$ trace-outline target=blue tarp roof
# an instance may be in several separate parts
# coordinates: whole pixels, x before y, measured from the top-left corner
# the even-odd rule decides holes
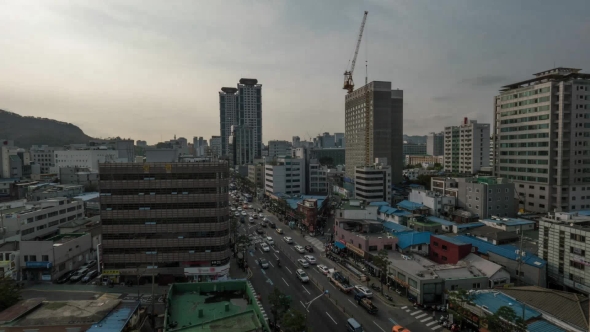
[[[394,222],[387,221],[383,223],[383,227],[386,228],[386,229],[396,233],[399,232],[411,231],[411,229],[402,225],[398,224]]]
[[[560,328],[546,321],[543,320],[539,320],[527,325],[527,330],[530,332],[566,332],[566,330]]]
[[[409,212],[388,206],[380,206],[378,210],[379,213],[383,213],[387,215],[407,216],[412,215]]]
[[[318,204],[318,209],[322,208],[323,204],[327,197],[328,196],[320,196],[306,195],[302,195],[301,198],[289,198],[284,200],[290,205],[291,209],[297,209],[297,204],[301,202],[305,199],[316,199]]]
[[[479,306],[485,305],[491,313],[496,313],[499,308],[504,306],[511,307],[516,312],[519,317],[522,317],[523,304],[513,299],[502,293],[498,292],[475,292],[473,302]],[[533,309],[529,306],[524,306],[525,314],[525,321],[534,318],[540,317],[541,313]]]
[[[389,203],[385,202],[370,202],[369,205],[372,206],[389,206]]]
[[[122,331],[134,312],[136,311],[140,303],[138,302],[121,302],[118,306],[113,309],[106,317],[96,324],[92,325],[90,329],[87,330],[87,332],[118,332]]]
[[[438,223],[442,225],[449,226],[454,226],[456,223],[440,218],[432,216],[427,216],[426,219],[430,221]]]
[[[473,223],[458,224],[454,225],[459,229],[464,229],[475,228],[485,226],[485,224],[480,222],[471,222]]]
[[[458,245],[464,245],[469,244],[460,240],[455,237],[454,237],[443,235],[432,235],[432,236],[448,242],[451,243]]]
[[[398,246],[402,249],[404,249],[414,245],[425,244],[430,244],[430,238],[431,232],[404,232],[400,233],[394,235],[398,238]]]
[[[405,201],[402,201],[397,204],[397,207],[407,210],[414,210],[424,208],[425,206],[419,203],[412,202],[407,200],[403,200]]]
[[[590,216],[590,210],[584,210],[580,211],[576,211],[579,215],[584,216]]]
[[[492,252],[503,257],[513,260],[517,259],[518,255],[515,250],[511,250],[503,247],[497,246],[489,242],[470,236],[463,235],[459,235],[455,237],[461,241],[472,244],[473,246],[477,247],[479,252],[483,254],[487,254],[488,252]],[[546,265],[546,261],[538,257],[538,256],[527,253],[524,257],[523,262],[528,265],[539,268],[541,268]]]
[[[334,244],[337,248],[342,249],[346,248],[346,246],[342,243],[338,241],[335,241]]]

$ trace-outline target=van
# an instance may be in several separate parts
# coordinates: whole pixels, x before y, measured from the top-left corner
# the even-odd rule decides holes
[[[350,318],[347,322],[347,331],[352,332],[363,332],[363,328],[354,318]]]

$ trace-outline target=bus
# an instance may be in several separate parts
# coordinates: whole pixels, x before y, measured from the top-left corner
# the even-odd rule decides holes
[[[244,197],[244,201],[247,202],[252,202],[253,200],[253,199],[252,195],[248,194],[244,194],[243,197]]]

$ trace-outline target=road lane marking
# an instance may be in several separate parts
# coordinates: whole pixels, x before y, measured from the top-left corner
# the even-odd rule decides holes
[[[432,325],[436,323],[436,321],[431,321],[433,322],[429,322],[429,323],[425,325],[428,326]]]
[[[373,322],[381,331],[386,332],[383,328],[381,328],[374,320]]]
[[[410,314],[413,316],[417,314],[423,312],[421,311],[417,311]]]
[[[300,302],[307,311],[308,313],[309,311],[305,305],[301,300]]]
[[[268,263],[273,267],[275,266],[273,265],[271,265],[273,264],[269,261]]]
[[[427,321],[432,319],[432,317],[430,316],[420,321],[423,323]]]
[[[263,255],[264,253],[261,249],[258,249]]]
[[[409,313],[411,310],[409,309],[404,310]]]
[[[432,330],[436,330],[442,327],[439,325],[436,326],[431,328]]]
[[[336,325],[338,323],[326,312],[325,312]],[[384,330],[383,332],[385,332]]]
[[[408,307],[406,306],[402,307],[400,308],[402,309],[406,309]]]
[[[356,304],[349,299],[347,300],[352,304],[354,305],[352,306],[358,307]]]
[[[306,287],[302,285],[305,290],[308,294],[312,294],[305,288]]]
[[[391,318],[389,318],[389,321],[393,323],[395,325],[400,325],[398,324],[397,323],[397,322]]]
[[[278,261],[279,257],[275,254],[273,254],[276,258]]]
[[[289,285],[285,280],[283,277],[282,279],[285,283],[288,287]]]
[[[416,316],[415,318],[418,319],[428,315],[429,314],[425,313],[424,314]]]
[[[293,274],[292,273],[287,267],[285,267],[289,272],[289,273]]]

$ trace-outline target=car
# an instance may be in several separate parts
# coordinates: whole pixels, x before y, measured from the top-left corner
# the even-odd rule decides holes
[[[82,268],[87,268],[89,269],[95,266],[96,266],[97,262],[96,260],[93,260],[89,261],[82,266]]]
[[[256,213],[252,213],[251,216],[253,219],[258,219],[258,215]]]
[[[270,222],[270,220],[268,218],[264,217],[263,220],[265,222]]]
[[[230,209],[233,213],[234,211],[235,213],[236,209],[235,207],[231,207]]]
[[[316,257],[314,257],[310,255],[305,255],[304,258],[306,261],[313,265],[315,265],[317,262],[315,258]]]
[[[97,270],[93,270],[88,273],[82,278],[82,282],[86,283],[90,281],[95,278],[99,274]]]
[[[250,209],[253,209],[253,205],[248,205],[249,210]]]
[[[269,267],[269,263],[266,259],[262,258],[261,257],[258,261],[259,266],[264,269],[270,268]]]
[[[314,252],[314,250],[312,246],[310,245],[306,245],[305,248],[306,251],[310,252]]]
[[[259,217],[262,218],[264,218],[264,214],[263,213],[259,213]]]
[[[265,233],[263,232],[265,231],[261,228],[257,228],[256,231],[256,233],[261,234]]]
[[[286,237],[288,236],[284,237],[284,241],[289,244],[292,244],[293,243],[293,239],[290,237]]]
[[[238,206],[237,209],[237,211],[242,211],[242,208]]]
[[[276,224],[274,222],[270,221],[268,222],[271,229],[272,228],[276,228]]]
[[[274,245],[274,240],[271,238],[273,237],[267,236],[265,240],[265,242],[269,245]]]
[[[78,270],[69,278],[69,280],[72,284],[73,283],[80,281],[89,271],[89,269],[87,268],[82,268]]]
[[[296,245],[295,247],[294,245],[294,249],[298,252],[301,253],[305,253],[305,249],[301,246],[300,245]]]
[[[255,223],[255,220],[251,217],[249,217],[249,222],[251,223]]]
[[[355,285],[354,287],[357,292],[361,293],[368,298],[372,298],[373,296],[373,294],[371,290],[367,287],[360,285]]]
[[[56,283],[61,284],[62,284],[68,281],[72,275],[76,272],[76,270],[72,270],[70,271],[65,273],[56,280]]]
[[[308,268],[309,266],[309,262],[304,259],[298,259],[297,261],[299,265],[303,267],[304,268]]]
[[[329,268],[327,266],[323,265],[317,265],[318,270],[323,274],[326,275],[329,273]]]
[[[236,212],[235,211],[234,216],[239,217],[241,215],[240,212]]]
[[[269,245],[263,242],[263,243],[260,244],[260,246],[262,250],[262,251],[266,252],[269,252],[270,250],[270,249]]]
[[[283,230],[281,228],[277,228],[276,231],[278,234],[283,234]]]
[[[296,275],[299,280],[303,283],[305,283],[309,282],[309,278],[305,272],[301,269],[297,269],[296,271]]]
[[[245,211],[243,211],[241,212],[242,216],[247,216],[247,212]]]
[[[261,227],[267,228],[265,227],[267,227],[267,223],[263,222],[260,223]]]

